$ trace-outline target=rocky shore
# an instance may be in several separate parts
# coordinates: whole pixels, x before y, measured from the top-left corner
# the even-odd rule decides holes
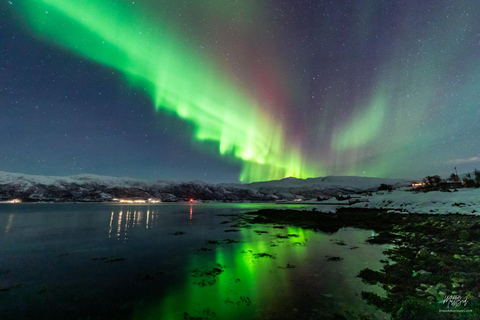
[[[435,215],[388,213],[381,210],[367,210],[346,208],[338,210],[336,214],[322,213],[311,211],[283,210],[262,210],[250,213],[245,219],[250,223],[267,223],[292,225],[332,233],[344,227],[351,227],[371,230],[375,232],[374,236],[366,241],[371,244],[391,244],[392,248],[384,252],[389,259],[381,261],[384,265],[382,270],[376,271],[366,268],[357,276],[369,284],[380,284],[387,291],[387,297],[382,297],[370,292],[362,292],[362,297],[369,303],[390,314],[395,319],[480,319],[480,216],[451,214],[445,215]]]

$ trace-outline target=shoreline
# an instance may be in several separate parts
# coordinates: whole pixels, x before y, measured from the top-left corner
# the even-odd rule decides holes
[[[371,284],[380,284],[387,292],[386,299],[370,292],[362,292],[362,299],[391,315],[393,319],[478,319],[480,315],[480,223],[480,217],[476,215],[454,214],[445,214],[441,215],[393,213],[382,210],[351,208],[339,208],[335,214],[312,211],[266,209],[248,213],[244,217],[245,222],[256,224],[270,224],[291,225],[323,232],[334,233],[345,227],[373,230],[376,234],[365,242],[372,244],[391,244],[392,248],[384,252],[389,259],[381,261],[383,265],[382,271],[374,271],[367,268],[362,270],[358,276],[365,282]]]

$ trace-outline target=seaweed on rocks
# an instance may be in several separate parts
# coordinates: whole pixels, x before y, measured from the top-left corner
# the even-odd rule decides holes
[[[295,226],[333,233],[344,227],[350,227],[375,231],[374,235],[365,242],[372,244],[388,244],[392,247],[383,252],[389,259],[382,260],[383,266],[380,272],[365,268],[357,276],[369,284],[380,284],[386,291],[386,298],[371,292],[362,292],[362,296],[367,302],[392,315],[392,319],[451,319],[454,314],[456,319],[478,319],[480,315],[480,216],[451,214],[447,215],[391,213],[381,210],[341,208],[335,214],[308,211],[264,209],[249,214],[256,216],[249,221],[253,223]],[[331,261],[338,261],[337,257],[326,257]]]
[[[212,269],[204,270],[197,268],[191,271],[191,275],[194,279],[194,280],[193,284],[201,287],[210,286],[214,285],[217,281],[217,277],[224,272],[225,266],[223,266],[217,263]]]
[[[327,261],[339,261],[343,260],[343,258],[334,256],[327,256],[329,255],[325,256],[327,259]]]
[[[275,259],[275,256],[267,253],[257,253],[252,255],[256,258],[261,258],[266,257],[270,258]]]

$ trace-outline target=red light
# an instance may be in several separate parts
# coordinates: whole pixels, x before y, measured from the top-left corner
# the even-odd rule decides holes
[[[193,203],[194,200],[192,199],[190,199],[190,203]]]

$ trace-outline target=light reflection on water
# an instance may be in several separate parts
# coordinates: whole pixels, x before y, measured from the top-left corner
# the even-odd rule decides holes
[[[112,237],[125,242],[129,240],[129,230],[132,228],[143,228],[147,229],[156,227],[159,219],[159,214],[161,214],[161,210],[151,210],[147,208],[146,210],[139,209],[129,210],[111,211],[110,218],[108,236],[110,239]],[[189,220],[193,220],[193,205],[190,205]]]
[[[279,229],[269,225],[255,225],[250,228],[238,228],[230,215],[273,205],[237,204],[197,204],[122,205],[98,204],[78,205],[56,204],[23,204],[12,207],[0,206],[0,225],[5,231],[0,239],[4,245],[0,247],[0,289],[13,288],[1,293],[5,303],[0,305],[0,314],[8,315],[4,319],[32,318],[43,319],[74,314],[79,318],[96,317],[123,319],[179,319],[201,317],[205,319],[298,319],[323,318],[336,312],[354,320],[364,313],[371,313],[375,310],[363,302],[359,295],[362,290],[383,293],[380,288],[364,284],[355,276],[365,267],[379,269],[385,247],[366,245],[362,242],[371,235],[369,230],[343,229],[332,235],[294,227]],[[221,270],[220,274],[197,276],[193,271],[208,272],[216,268]],[[344,260],[328,262],[326,256],[338,256]],[[341,240],[347,245],[337,245]],[[377,312],[376,317],[386,316]],[[21,301],[30,301],[27,306]]]
[[[177,286],[155,304],[137,311],[135,319],[214,319],[322,319],[332,316],[334,312],[345,315],[349,319],[357,319],[364,315],[372,319],[388,318],[386,315],[365,304],[359,296],[361,290],[372,291],[382,295],[382,289],[364,284],[356,276],[360,270],[366,267],[374,268],[380,266],[373,259],[382,259],[377,247],[366,246],[352,241],[352,236],[358,239],[368,237],[370,231],[362,230],[343,229],[333,236],[299,228],[291,227],[278,231],[270,227],[240,229],[240,243],[216,245],[213,249],[214,255],[190,254],[187,270],[198,269],[208,271],[219,268],[224,271],[216,277],[204,276],[209,281],[216,281],[211,285],[199,285],[199,281],[190,274],[185,276],[183,283]],[[348,241],[350,245],[340,248],[329,240]],[[326,256],[340,256],[344,260],[337,262],[326,262]],[[254,231],[267,230],[271,233],[260,235]],[[356,249],[351,249],[356,246],[362,246]]]
[[[8,233],[10,230],[11,229],[14,217],[14,214],[9,214],[7,223],[5,229],[5,233]]]

